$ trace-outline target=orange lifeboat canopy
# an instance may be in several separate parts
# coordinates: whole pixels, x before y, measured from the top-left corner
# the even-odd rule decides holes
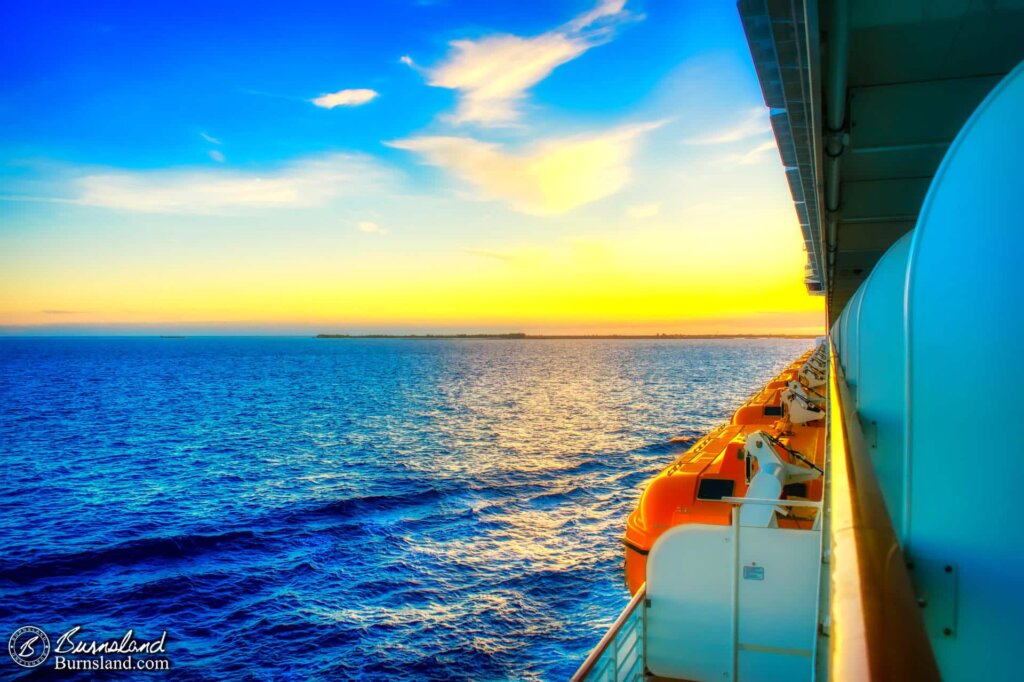
[[[732,505],[721,501],[722,497],[743,496],[747,490],[744,448],[746,434],[755,428],[727,424],[712,432],[652,479],[642,494],[637,507],[628,518],[624,544],[626,548],[625,568],[627,585],[633,594],[646,580],[646,557],[657,538],[668,529],[683,523],[701,523],[715,525],[727,525],[731,523]]]

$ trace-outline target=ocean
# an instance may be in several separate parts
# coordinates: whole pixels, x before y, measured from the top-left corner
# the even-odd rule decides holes
[[[28,624],[55,635],[79,625],[90,639],[120,638],[127,629],[152,640],[165,631],[173,679],[566,680],[628,601],[619,539],[645,481],[687,447],[668,443],[675,436],[699,436],[727,419],[739,404],[807,348],[812,340],[391,340],[196,337],[188,338],[0,338],[0,637]],[[1,655],[0,677],[35,676]]]

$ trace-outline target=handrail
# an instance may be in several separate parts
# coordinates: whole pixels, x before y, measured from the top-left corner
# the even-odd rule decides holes
[[[939,680],[939,674],[898,541],[886,508],[842,372],[833,349],[830,377],[829,437],[831,472],[830,538],[831,548],[831,585],[829,678],[840,682],[870,680]]]
[[[783,506],[807,508],[820,508],[823,502],[811,500],[772,499],[752,498],[725,496],[719,500],[735,505],[742,505],[746,504],[770,506]]]
[[[630,601],[607,631],[598,644],[591,652],[573,676],[570,682],[581,682],[586,679],[597,663],[616,637],[634,611],[646,597],[646,582],[637,591]]]

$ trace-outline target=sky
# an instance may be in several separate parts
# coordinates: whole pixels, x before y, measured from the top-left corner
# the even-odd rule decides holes
[[[562,333],[822,333],[823,299],[804,292],[804,245],[734,2],[701,0],[449,0],[376,0],[372,2],[54,2],[0,3],[0,333],[425,333],[492,332]]]

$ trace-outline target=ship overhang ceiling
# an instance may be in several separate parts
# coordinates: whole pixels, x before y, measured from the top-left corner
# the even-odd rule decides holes
[[[933,175],[962,125],[996,83],[1024,58],[1024,0],[930,0],[879,2],[871,0],[739,0],[738,7],[771,119],[808,256],[806,283],[809,291],[826,295],[831,323],[888,247],[914,226]]]

